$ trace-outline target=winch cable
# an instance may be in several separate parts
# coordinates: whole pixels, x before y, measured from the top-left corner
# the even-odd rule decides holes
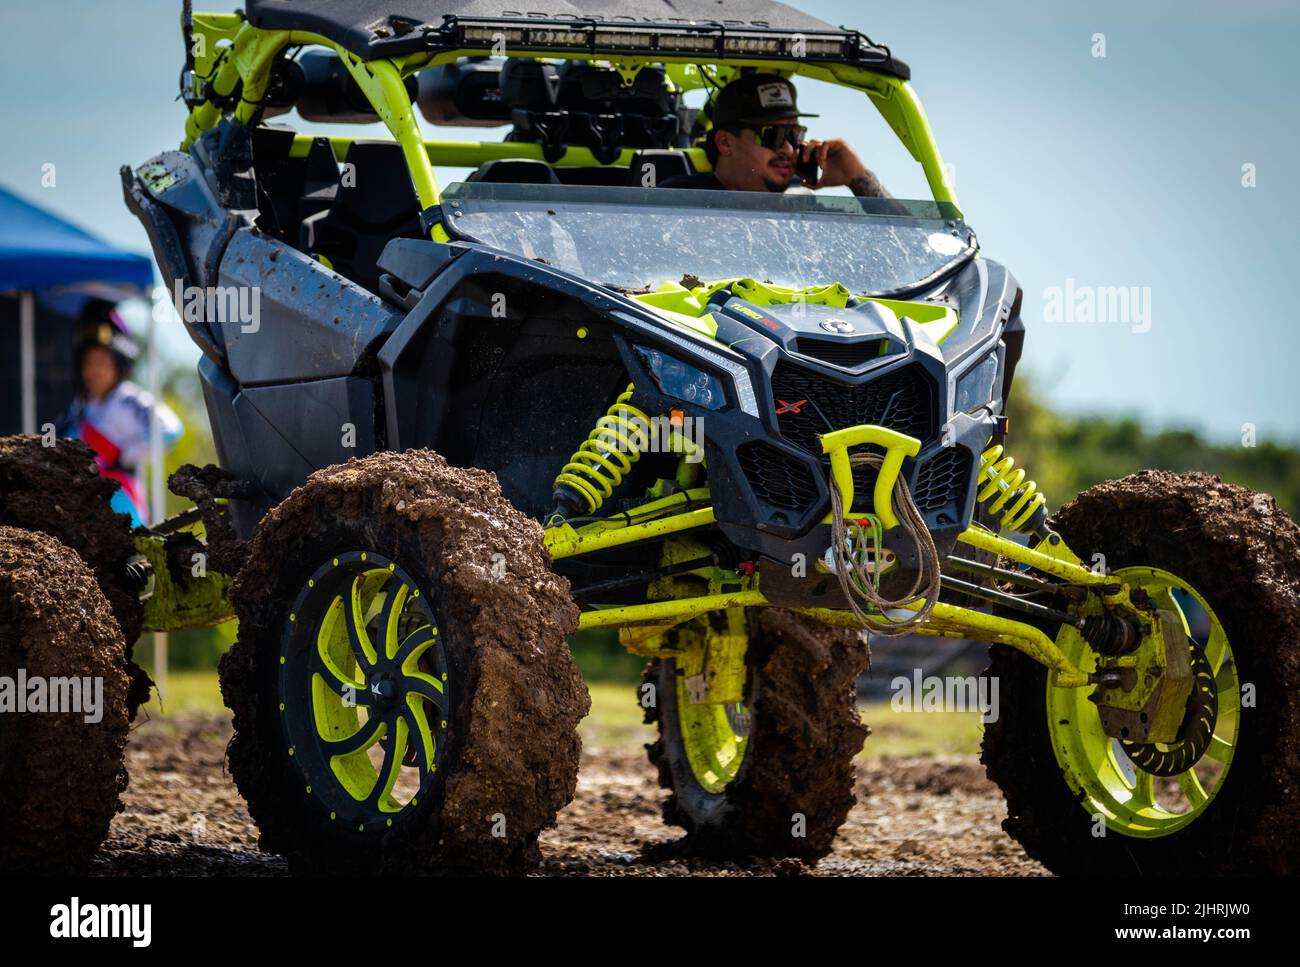
[[[938,552],[928,528],[901,473],[896,479],[892,497],[901,527],[916,547],[920,568],[910,590],[898,598],[887,598],[880,591],[880,573],[879,536],[873,523],[872,530],[876,552],[874,561],[868,561],[862,525],[845,520],[842,495],[833,472],[830,479],[832,534],[836,575],[849,606],[862,625],[871,632],[885,636],[898,636],[927,621],[936,603],[940,588],[940,566]],[[856,454],[849,457],[850,467],[871,466],[879,470],[884,458],[876,454]],[[886,612],[914,605],[922,601],[920,608],[906,618],[891,618]],[[855,553],[849,539],[849,526],[855,527],[859,539]]]

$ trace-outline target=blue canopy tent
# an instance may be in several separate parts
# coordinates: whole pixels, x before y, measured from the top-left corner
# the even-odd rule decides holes
[[[147,257],[114,248],[80,228],[0,187],[0,294],[17,302],[21,420],[17,427],[26,434],[37,431],[37,361],[36,328],[38,298],[56,300],[71,294],[98,295],[114,298],[143,294],[154,280],[153,265]],[[8,413],[0,422],[7,429],[12,420]],[[1,334],[6,343],[12,338],[12,331]]]
[[[0,414],[0,432],[37,433],[37,302],[41,301],[43,368],[63,371],[66,384],[75,385],[75,331],[80,307],[86,298],[96,296],[115,301],[134,295],[145,295],[155,279],[150,258],[114,248],[85,231],[0,187],[0,341],[11,345],[12,327],[4,324],[9,302],[17,301],[21,423],[13,425],[9,391]],[[163,452],[159,436],[155,433],[150,478],[154,513],[159,516],[162,505]],[[154,634],[154,677],[161,687],[166,680],[167,635]],[[152,389],[158,395],[155,333],[149,331]],[[0,382],[12,382],[12,370],[3,364],[15,354],[0,350]],[[42,402],[47,408],[60,405],[53,397]]]

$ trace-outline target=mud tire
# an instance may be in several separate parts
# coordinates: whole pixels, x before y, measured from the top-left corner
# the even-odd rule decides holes
[[[657,769],[660,786],[672,792],[663,805],[663,821],[688,831],[680,847],[685,854],[720,859],[743,859],[749,857],[793,857],[812,863],[829,853],[838,830],[854,803],[854,761],[869,731],[861,722],[856,706],[856,678],[868,665],[869,647],[862,633],[827,626],[791,612],[764,608],[751,616],[747,663],[751,669],[751,730],[744,759],[734,780],[719,793],[708,792],[696,779],[683,744],[677,709],[676,666],[672,659],[652,659],[642,680],[655,686],[656,703],[646,710],[645,722],[658,726],[659,740],[647,745],[649,759]],[[804,837],[792,836],[795,814],[804,816]]]
[[[999,677],[1001,717],[986,728],[981,755],[990,779],[1004,791],[1009,814],[1002,827],[1034,858],[1058,874],[1156,875],[1293,874],[1300,872],[1300,634],[1300,528],[1269,498],[1205,474],[1147,471],[1089,489],[1059,511],[1053,525],[1085,563],[1101,552],[1109,569],[1145,565],[1168,570],[1196,588],[1210,604],[1229,637],[1241,682],[1256,686],[1256,707],[1242,710],[1238,746],[1224,783],[1198,819],[1159,839],[1136,839],[1110,831],[1103,838],[1093,838],[1091,817],[1072,796],[1051,749],[1045,711],[1045,669],[1004,646],[993,646],[988,674]]]
[[[317,472],[265,517],[252,540],[248,561],[232,585],[232,599],[240,621],[239,639],[220,663],[222,694],[234,714],[234,735],[228,751],[229,768],[259,830],[262,849],[287,856],[294,871],[323,874],[432,873],[518,874],[539,862],[538,834],[573,797],[581,748],[575,726],[589,709],[589,695],[564,638],[577,628],[577,613],[564,579],[551,572],[540,526],[509,505],[491,472],[453,468],[431,450],[378,454]],[[360,834],[333,824],[307,796],[287,756],[276,696],[277,658],[290,604],[315,567],[333,553],[366,546],[396,562],[425,588],[438,614],[453,685],[460,693],[446,737],[447,750],[439,784],[387,830]],[[496,814],[505,815],[505,836],[492,836]]]
[[[14,680],[20,668],[30,676],[99,678],[103,681],[102,720],[88,724],[83,712],[6,712],[0,715],[0,871],[46,874],[74,873],[83,870],[108,833],[110,820],[121,807],[119,796],[126,786],[123,752],[128,729],[123,639],[99,585],[80,556],[48,535],[0,525],[0,674]]]
[[[94,573],[125,639],[124,667],[131,681],[128,703],[132,721],[139,706],[148,703],[152,681],[131,659],[133,646],[140,633],[143,614],[137,591],[127,577],[126,565],[135,552],[129,516],[113,512],[109,504],[118,485],[96,473],[94,452],[80,440],[58,440],[54,446],[45,447],[40,436],[0,436],[0,524],[48,534],[80,555]]]

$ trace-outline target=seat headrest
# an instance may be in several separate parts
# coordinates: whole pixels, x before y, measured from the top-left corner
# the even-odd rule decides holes
[[[558,184],[559,180],[550,166],[544,161],[533,159],[497,159],[483,164],[466,178],[467,182],[521,183],[530,184]]]
[[[693,168],[685,155],[680,152],[669,149],[647,149],[633,153],[629,167],[627,184],[634,187],[654,187],[673,177],[693,174]],[[648,186],[645,182],[648,167],[653,169],[653,178]]]

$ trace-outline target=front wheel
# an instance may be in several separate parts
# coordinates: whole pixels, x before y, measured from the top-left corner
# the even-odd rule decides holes
[[[1295,646],[1300,629],[1300,529],[1268,498],[1204,475],[1151,471],[1094,487],[1061,510],[1054,522],[1072,548],[1090,562],[1099,553],[1110,572],[1148,593],[1156,607],[1180,616],[1187,630],[1195,681],[1178,741],[1169,745],[1140,745],[1106,736],[1088,690],[1050,687],[1044,667],[1003,646],[993,646],[989,672],[1000,687],[1000,717],[986,728],[982,757],[991,779],[1003,789],[1009,811],[1004,827],[1032,856],[1059,874],[1209,875],[1250,871],[1300,872],[1300,835],[1294,818],[1300,805],[1300,667]],[[1092,664],[1077,635],[1060,639],[1070,659],[1086,669]]]
[[[642,687],[647,722],[659,725],[659,739],[647,747],[662,786],[672,791],[663,808],[664,821],[687,829],[686,851],[713,858],[794,857],[814,862],[827,854],[854,801],[854,760],[867,734],[856,709],[856,677],[867,665],[869,650],[864,633],[826,626],[795,613],[765,609],[745,616],[722,613],[702,616],[667,632],[665,646],[685,653],[681,657],[651,660]],[[738,619],[742,635],[747,633],[744,701],[726,705],[693,702],[689,681],[711,637],[736,631],[727,624]]]
[[[453,468],[431,451],[380,454],[318,472],[263,520],[231,593],[240,619],[239,639],[221,664],[223,696],[235,714],[229,766],[268,851],[285,854],[296,870],[317,873],[518,873],[538,861],[537,835],[573,796],[580,746],[575,727],[590,705],[586,689],[564,641],[578,618],[563,580],[550,572],[539,526],[509,506],[492,474]]]

